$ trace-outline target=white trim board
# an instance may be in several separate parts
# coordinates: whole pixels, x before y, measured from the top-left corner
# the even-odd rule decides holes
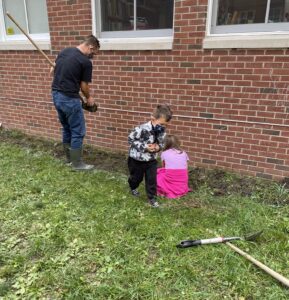
[[[173,46],[173,37],[147,37],[145,38],[109,38],[111,39],[103,38],[99,39],[100,41],[101,46],[101,50],[171,50]]]
[[[268,34],[264,35],[260,34],[252,35],[230,35],[216,36],[210,35],[212,36],[206,36],[203,42],[203,49],[227,49],[244,48],[251,49],[249,48],[259,49],[268,48],[266,49],[283,48],[289,48],[289,33],[287,34]]]
[[[17,41],[13,40],[15,41],[8,41],[0,42],[0,50],[37,50],[28,40],[26,41]],[[42,50],[51,50],[51,46],[50,41],[35,41],[38,47]]]

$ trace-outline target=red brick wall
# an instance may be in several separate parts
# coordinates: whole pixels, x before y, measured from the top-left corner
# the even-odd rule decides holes
[[[96,114],[87,114],[87,133],[86,142],[104,149],[127,151],[127,132],[136,125],[148,120],[156,103],[170,103],[175,115],[168,130],[180,136],[185,150],[189,152],[192,166],[218,167],[267,178],[281,179],[289,176],[289,150],[288,146],[289,132],[289,103],[287,89],[288,80],[289,54],[288,49],[224,50],[202,50],[202,43],[205,31],[207,0],[188,0],[175,2],[175,30],[173,51],[102,51],[94,60],[94,69],[92,90],[100,108]],[[1,82],[0,101],[0,121],[5,127],[18,128],[28,133],[60,140],[60,129],[50,96],[50,85],[49,66],[37,51],[0,51],[0,78]],[[50,58],[54,59],[58,51],[64,47],[77,45],[82,37],[91,33],[91,0],[47,0],[52,48]]]

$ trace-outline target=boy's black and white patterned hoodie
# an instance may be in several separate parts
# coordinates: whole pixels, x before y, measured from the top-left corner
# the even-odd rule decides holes
[[[165,131],[157,132],[150,121],[134,128],[134,130],[129,134],[128,138],[128,142],[130,146],[129,153],[129,157],[139,161],[151,161],[156,159],[158,153],[151,153],[146,150],[148,144],[157,143],[162,150],[163,146],[163,143],[165,135]]]

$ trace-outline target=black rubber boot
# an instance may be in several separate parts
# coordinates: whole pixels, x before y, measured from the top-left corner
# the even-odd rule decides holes
[[[78,149],[70,149],[70,156],[72,164],[72,168],[76,171],[88,171],[93,169],[94,167],[93,165],[85,164],[82,160],[82,148]]]
[[[66,143],[63,143],[63,147],[66,159],[65,163],[68,164],[72,163],[71,162],[70,153],[70,144]]]

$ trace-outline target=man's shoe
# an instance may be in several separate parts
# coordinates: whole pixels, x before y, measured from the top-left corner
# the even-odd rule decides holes
[[[78,171],[88,171],[93,169],[94,167],[94,165],[85,164],[82,160],[82,148],[78,148],[80,149],[70,149],[70,156],[72,164],[72,166],[73,170]]]
[[[158,202],[157,202],[155,198],[151,198],[153,199],[148,199],[149,204],[153,207],[156,208],[158,208],[160,206]]]
[[[132,191],[131,189],[131,194],[135,197],[139,197],[140,195],[140,194],[137,189],[133,189]]]

